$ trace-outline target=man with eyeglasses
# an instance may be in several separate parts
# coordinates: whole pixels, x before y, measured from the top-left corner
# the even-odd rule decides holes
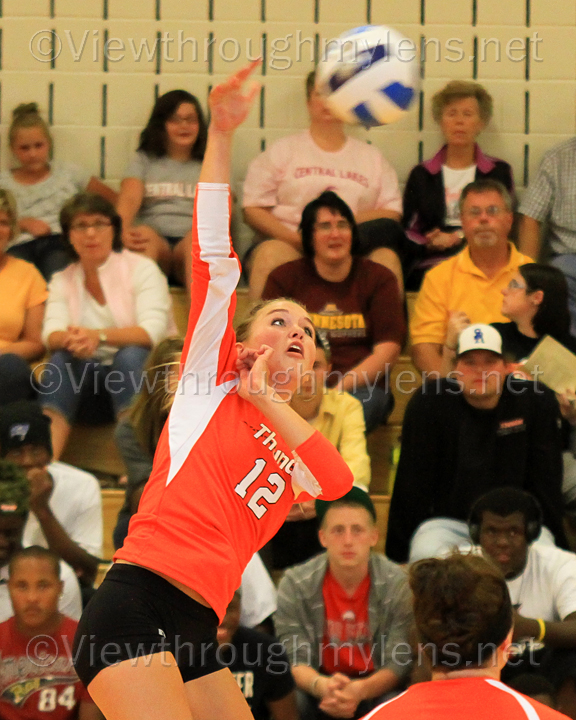
[[[24,529],[23,546],[40,545],[49,548],[73,568],[80,580],[83,587],[91,586],[96,576],[102,548],[102,514],[100,485],[94,476],[64,463],[52,461],[52,449],[49,418],[43,414],[39,405],[32,401],[20,401],[0,407],[0,457],[12,462],[24,471],[30,485],[30,512]]]
[[[531,258],[519,252],[508,239],[513,220],[511,197],[501,182],[483,178],[464,187],[460,200],[462,226],[467,245],[460,253],[434,267],[426,274],[416,302],[410,328],[412,343],[412,359],[417,368],[423,372],[443,372],[443,354],[453,352],[454,347],[446,347],[448,326],[450,320],[460,330],[472,323],[507,322],[501,311],[503,290],[517,272],[520,265],[532,262]]]

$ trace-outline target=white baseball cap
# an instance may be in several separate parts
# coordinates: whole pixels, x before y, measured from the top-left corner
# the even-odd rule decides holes
[[[491,326],[486,324],[477,323],[469,326],[461,332],[458,339],[457,356],[473,350],[487,350],[502,356],[502,338],[499,332]]]

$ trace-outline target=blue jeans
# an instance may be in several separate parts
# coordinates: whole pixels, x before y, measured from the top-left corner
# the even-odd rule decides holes
[[[96,359],[79,360],[66,351],[56,351],[45,366],[38,390],[42,397],[41,404],[60,413],[71,423],[75,419],[81,400],[106,393],[110,398],[115,415],[128,408],[135,393],[140,390],[143,379],[143,367],[150,350],[139,346],[126,346],[117,351],[111,365],[104,365]]]
[[[568,287],[568,303],[571,320],[571,326],[570,330],[571,334],[576,336],[576,254],[561,254],[551,257],[550,264],[560,270],[565,275]]]
[[[377,386],[373,388],[361,387],[350,393],[362,403],[366,428],[366,433],[369,433],[380,425],[386,423],[387,419],[394,407],[394,399],[390,390]]]
[[[32,380],[32,372],[28,362],[16,354],[10,353],[0,355],[0,406],[16,401],[23,400],[33,399],[35,395]]]
[[[467,522],[446,517],[437,517],[421,523],[413,534],[410,545],[409,562],[411,563],[422,559],[442,556],[457,548],[461,550],[469,549],[472,545]],[[540,534],[535,542],[554,546],[554,539],[548,528],[542,527]]]

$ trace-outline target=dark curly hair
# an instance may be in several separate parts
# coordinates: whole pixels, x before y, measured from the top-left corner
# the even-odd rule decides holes
[[[188,103],[195,107],[199,123],[198,135],[195,142],[190,151],[190,159],[203,160],[207,139],[207,125],[203,111],[197,98],[186,90],[177,89],[168,92],[160,96],[156,101],[147,124],[140,136],[138,150],[143,152],[152,157],[162,157],[167,155],[167,137],[165,125],[167,120],[176,112],[181,104]]]
[[[414,616],[420,642],[433,667],[445,670],[467,667],[479,667],[485,664],[505,639],[512,626],[512,607],[505,579],[500,570],[479,556],[454,554],[444,559],[425,559],[412,564],[409,573],[409,581],[414,597]]]

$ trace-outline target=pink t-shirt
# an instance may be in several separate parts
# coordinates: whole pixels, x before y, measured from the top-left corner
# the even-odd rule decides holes
[[[361,212],[376,209],[384,209],[402,212],[402,202],[395,170],[375,147],[357,139],[348,137],[343,148],[335,152],[323,151],[313,140],[308,129],[298,134],[288,136],[277,141],[251,162],[244,185],[243,207],[271,207],[274,215],[293,230],[297,230],[304,206],[328,189],[334,191],[348,204],[355,215]]]

